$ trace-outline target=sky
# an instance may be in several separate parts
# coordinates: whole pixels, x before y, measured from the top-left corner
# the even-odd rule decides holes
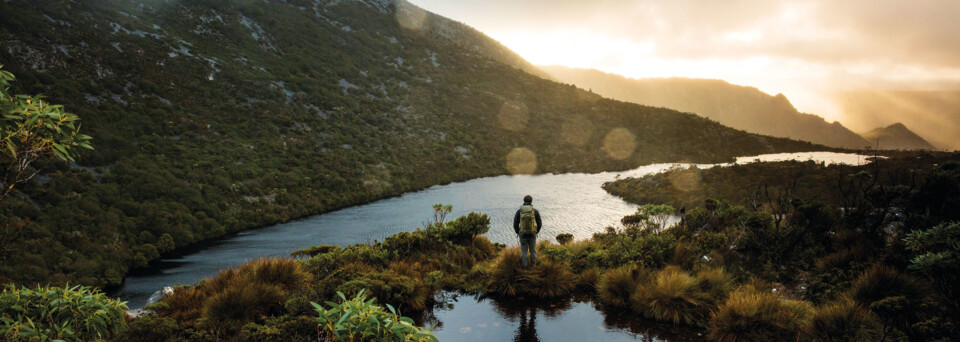
[[[634,78],[655,77],[679,77],[723,79],[731,83],[756,87],[770,94],[784,93],[801,112],[816,113],[830,121],[843,120],[841,110],[828,99],[834,91],[863,90],[960,90],[960,0],[821,0],[799,1],[775,0],[456,0],[410,0],[415,4],[427,10],[472,26],[504,44],[535,65],[559,65],[581,68],[590,68]]]

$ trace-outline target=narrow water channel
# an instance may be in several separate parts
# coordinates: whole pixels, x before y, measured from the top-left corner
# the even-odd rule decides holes
[[[669,163],[646,165],[629,171],[588,174],[579,173],[488,177],[434,187],[367,204],[241,233],[206,243],[175,256],[162,259],[156,267],[139,271],[128,276],[121,288],[111,295],[127,301],[130,308],[139,308],[145,305],[151,295],[165,286],[192,284],[201,279],[215,275],[220,270],[260,257],[288,256],[292,251],[321,244],[343,245],[379,241],[395,233],[417,229],[433,218],[432,204],[440,203],[452,205],[454,210],[447,219],[473,212],[488,214],[491,219],[491,229],[486,235],[491,241],[513,245],[517,244],[511,225],[514,212],[526,194],[532,195],[545,223],[540,238],[553,240],[557,234],[570,233],[578,239],[587,238],[608,226],[615,226],[623,216],[634,213],[637,207],[605,192],[600,186],[605,182],[626,177],[636,177],[690,165]],[[436,318],[445,323],[437,329],[438,336],[449,336],[451,340],[485,340],[494,333],[494,341],[519,332],[518,328],[535,320],[540,326],[553,325],[563,331],[585,331],[584,340],[603,331],[603,340],[637,339],[637,334],[615,324],[599,324],[611,320],[587,303],[570,303],[570,308],[562,311],[536,310],[526,313],[526,321],[497,310],[494,301],[463,300],[454,304],[451,309],[438,311]],[[810,160],[827,163],[862,164],[867,160],[861,155],[824,152],[775,154],[737,158],[737,164],[757,161]],[[490,322],[477,325],[450,327],[453,322],[459,322],[458,315],[476,315],[492,311]],[[551,333],[538,328],[536,332],[542,335]],[[661,340],[645,335],[644,340]],[[505,326],[513,329],[492,329]],[[714,165],[696,165],[702,168]]]

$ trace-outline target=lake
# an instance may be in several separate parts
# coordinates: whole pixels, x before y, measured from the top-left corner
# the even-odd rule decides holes
[[[472,212],[479,212],[491,216],[491,227],[486,236],[493,242],[516,245],[518,241],[512,229],[512,218],[524,195],[530,194],[543,219],[541,239],[553,240],[557,234],[569,233],[578,239],[588,238],[608,226],[617,226],[623,216],[634,213],[638,207],[605,192],[600,185],[618,178],[635,177],[658,173],[676,167],[687,167],[692,164],[664,163],[641,166],[632,170],[617,172],[497,176],[437,186],[399,196],[285,223],[247,231],[205,243],[160,260],[155,267],[137,271],[126,277],[123,285],[112,295],[127,301],[130,308],[139,308],[145,305],[151,295],[165,286],[192,284],[201,279],[215,275],[222,269],[239,265],[254,258],[285,256],[296,250],[321,244],[346,245],[379,241],[395,233],[414,230],[433,220],[433,205],[439,203],[453,205],[453,210],[447,220]],[[597,323],[607,319],[589,303],[572,303],[571,309],[549,316],[544,309],[529,314],[540,326],[549,325],[564,327],[570,324],[580,324],[574,328],[589,329],[594,336],[603,329],[610,330],[602,336],[615,340],[619,330]],[[737,158],[736,164],[759,161],[811,160],[828,164],[839,163],[858,165],[867,162],[866,156],[829,152],[772,154]],[[438,320],[454,322],[460,314],[477,314],[491,310],[500,314],[501,326],[521,326],[510,322],[509,316],[495,310],[492,301],[463,300],[453,306],[456,310],[438,311]],[[478,325],[454,329],[470,328],[468,333],[450,335],[453,340],[472,340],[468,337],[486,330]],[[442,326],[437,332],[438,336],[453,333]],[[624,336],[631,340],[638,338],[628,329]],[[717,164],[697,164],[701,168],[713,167]],[[487,327],[493,327],[494,322],[489,322]]]

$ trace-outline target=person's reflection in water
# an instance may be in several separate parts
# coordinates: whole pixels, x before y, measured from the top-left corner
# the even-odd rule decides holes
[[[530,342],[534,341],[539,342],[540,340],[537,334],[536,327],[536,323],[537,309],[532,306],[526,306],[520,309],[520,325],[514,340],[517,342]]]

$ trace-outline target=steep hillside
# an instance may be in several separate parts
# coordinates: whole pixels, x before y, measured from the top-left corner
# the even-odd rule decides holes
[[[869,141],[880,149],[915,150],[921,149],[924,150],[932,150],[936,148],[924,139],[913,132],[901,123],[896,123],[885,127],[880,127],[867,132],[861,133],[861,136]]]
[[[809,141],[830,146],[850,148],[862,148],[869,144],[858,135],[836,122],[829,123],[819,116],[798,112],[784,95],[771,96],[755,88],[733,85],[721,80],[677,78],[632,79],[595,70],[577,69],[555,66],[540,67],[560,82],[570,83],[609,98],[652,106],[665,107],[681,111],[696,113],[731,127],[761,134]]]
[[[960,91],[854,91],[835,94],[834,99],[842,109],[845,121],[853,129],[864,131],[898,122],[905,124],[937,148],[960,150]]]
[[[83,132],[93,136],[96,149],[74,164],[52,162],[42,166],[41,176],[20,188],[20,195],[0,203],[6,234],[24,225],[15,242],[0,247],[0,281],[100,284],[118,284],[125,273],[175,249],[234,232],[340,208],[442,183],[500,174],[616,170],[657,161],[719,161],[733,156],[823,148],[809,144],[745,133],[690,114],[614,101],[524,72],[528,65],[502,46],[470,28],[420,10],[406,2],[330,0],[273,2],[210,0],[141,3],[119,0],[95,1],[0,1],[0,64],[18,76],[13,93],[43,93],[83,119]]]

